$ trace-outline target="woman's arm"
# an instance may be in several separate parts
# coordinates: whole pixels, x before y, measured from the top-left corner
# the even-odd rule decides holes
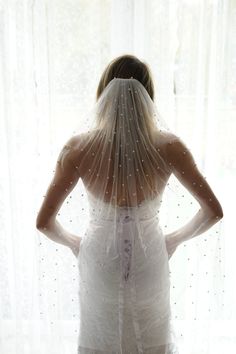
[[[219,202],[211,188],[198,168],[192,154],[183,141],[178,136],[176,139],[167,145],[167,160],[172,168],[172,172],[178,179],[188,190],[200,204],[201,208],[187,224],[175,231],[167,235],[166,234],[167,240],[173,247],[178,245],[183,242],[201,234],[207,230],[216,223],[223,217],[223,211]]]
[[[72,137],[67,142],[62,149],[57,160],[54,176],[48,188],[36,220],[36,227],[50,239],[56,242],[72,248],[78,246],[78,237],[65,230],[56,219],[57,214],[63,203],[66,198],[76,185],[79,179],[79,174],[77,166],[74,163],[74,148],[77,141],[78,137]]]

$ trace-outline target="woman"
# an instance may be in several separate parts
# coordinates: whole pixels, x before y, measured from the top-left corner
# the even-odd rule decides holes
[[[222,208],[214,193],[199,170],[190,151],[182,140],[176,135],[163,127],[154,102],[154,89],[150,70],[147,64],[132,55],[123,55],[113,60],[104,71],[98,85],[95,109],[95,118],[88,130],[69,139],[60,152],[54,177],[48,189],[37,218],[37,228],[50,238],[71,248],[78,261],[80,285],[79,289],[80,313],[80,333],[78,341],[78,353],[120,353],[171,354],[178,353],[173,326],[171,320],[169,264],[168,260],[181,243],[203,233],[223,217]],[[172,172],[200,204],[201,208],[188,223],[176,231],[164,236],[159,223],[159,214],[163,193],[168,186],[168,180]],[[75,186],[81,177],[88,197],[90,221],[83,238],[65,231],[56,219],[57,213],[65,199]]]

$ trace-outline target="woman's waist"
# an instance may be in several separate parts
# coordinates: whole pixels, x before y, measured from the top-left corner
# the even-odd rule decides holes
[[[120,228],[138,229],[142,231],[146,228],[159,227],[159,217],[157,214],[142,216],[144,215],[133,215],[125,213],[121,213],[121,214],[114,216],[116,217],[109,215],[104,215],[90,214],[89,221],[89,225],[94,226],[104,227],[105,228],[109,231]]]
[[[137,220],[135,221],[150,220],[155,218],[158,219],[159,217],[158,210],[154,209],[132,209],[128,207],[124,207],[114,210],[105,209],[99,210],[94,209],[96,208],[91,208],[89,212],[89,213],[90,220],[105,222],[115,222],[126,221]]]
[[[155,213],[147,215],[137,215],[129,213],[124,211],[116,215],[107,214],[91,213],[89,215],[89,222],[93,223],[102,224],[112,224],[121,223],[136,222],[134,223],[149,221],[149,222],[158,220],[159,222],[159,217],[157,213]]]

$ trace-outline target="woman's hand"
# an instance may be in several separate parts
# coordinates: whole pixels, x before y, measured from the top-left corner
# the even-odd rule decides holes
[[[77,237],[73,237],[72,241],[69,245],[69,247],[75,256],[77,258],[79,254],[81,241],[82,241],[82,237],[81,237],[75,236]]]
[[[174,233],[171,233],[164,236],[164,237],[167,251],[168,255],[169,260],[173,254],[176,250],[179,244],[176,240],[175,236],[174,238]]]

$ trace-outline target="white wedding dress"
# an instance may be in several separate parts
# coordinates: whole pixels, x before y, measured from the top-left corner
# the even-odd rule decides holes
[[[78,353],[83,354],[105,353],[110,354],[175,354],[179,353],[176,344],[176,340],[171,320],[169,264],[165,241],[159,223],[158,213],[160,206],[160,196],[150,201],[145,201],[135,207],[117,207],[112,210],[107,208],[105,202],[98,218],[96,207],[96,198],[87,190],[89,205],[89,211],[90,219],[89,224],[81,243],[78,257],[79,279],[80,329],[78,343]],[[150,215],[150,210],[156,211]]]

